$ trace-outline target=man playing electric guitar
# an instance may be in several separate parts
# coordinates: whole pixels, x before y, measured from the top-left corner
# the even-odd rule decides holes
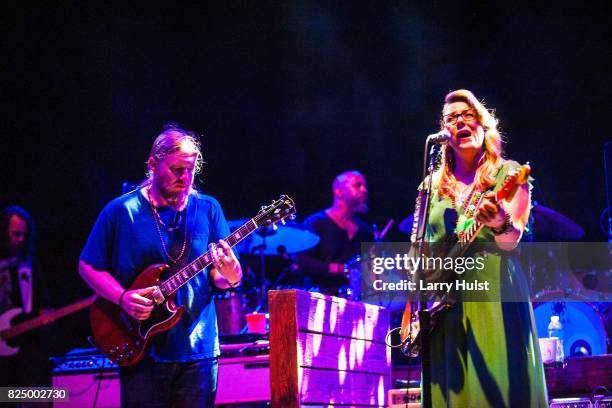
[[[37,315],[47,303],[45,287],[34,257],[34,224],[32,218],[26,210],[17,206],[10,206],[0,210],[0,332],[20,320],[26,320]],[[0,353],[0,386],[43,386],[50,385],[50,369],[46,347],[48,344],[40,341],[39,332],[32,332],[11,341],[10,345],[0,338],[0,352],[4,344],[11,349],[11,353]]]
[[[147,163],[148,175],[141,187],[110,202],[100,214],[81,255],[79,266],[80,274],[98,295],[117,305],[127,314],[137,320],[147,320],[153,309],[155,287],[126,290],[139,273],[152,264],[166,263],[175,271],[206,252],[210,244],[218,243],[211,252],[214,259],[213,266],[190,281],[177,291],[175,303],[186,308],[179,323],[171,329],[156,336],[147,358],[135,365],[121,368],[120,374],[122,406],[214,406],[217,378],[217,358],[220,354],[215,309],[212,299],[212,285],[222,289],[237,286],[243,277],[241,267],[231,248],[221,239],[230,233],[220,205],[214,198],[197,192],[193,187],[193,177],[201,168],[202,158],[196,135],[170,124],[154,141]]]

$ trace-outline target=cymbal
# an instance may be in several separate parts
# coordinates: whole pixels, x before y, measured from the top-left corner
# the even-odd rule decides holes
[[[552,209],[541,205],[537,204],[533,206],[532,213],[534,220],[533,231],[534,237],[536,241],[575,241],[584,237],[584,230],[575,222],[566,216]]]
[[[243,219],[227,220],[227,223],[229,228],[231,232],[233,232],[249,221],[248,217]]]
[[[286,225],[278,225],[276,229],[271,227],[261,228],[245,238],[242,242],[237,245],[238,252],[242,254],[259,254],[260,246],[263,250],[264,255],[278,255],[282,252],[291,254],[303,251],[311,248],[319,242],[320,238],[315,234],[305,229],[299,223],[289,223]],[[228,221],[228,225],[232,231],[238,228],[248,221],[248,219],[240,219]],[[279,246],[281,249],[279,253]]]
[[[411,215],[401,221],[398,226],[399,231],[407,234],[411,234],[413,225],[414,216],[412,213]]]

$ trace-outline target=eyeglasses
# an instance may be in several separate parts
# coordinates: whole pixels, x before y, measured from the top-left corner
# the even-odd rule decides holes
[[[445,125],[452,125],[456,124],[457,120],[461,116],[465,122],[470,122],[474,120],[476,116],[474,112],[475,111],[469,110],[460,113],[454,114],[449,114],[444,116],[443,119]]]

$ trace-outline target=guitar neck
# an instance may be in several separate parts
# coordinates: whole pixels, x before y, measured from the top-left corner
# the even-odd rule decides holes
[[[47,313],[45,313],[37,317],[9,328],[0,332],[0,338],[6,340],[34,329],[81,310],[87,308],[93,303],[95,296],[79,301],[75,303]]]
[[[466,250],[480,232],[485,225],[477,221],[473,221],[475,222],[465,231],[463,236],[459,243],[460,249],[461,254]],[[499,192],[494,195],[493,203],[496,204],[500,201]],[[482,201],[482,196],[476,206],[478,208]]]
[[[214,262],[210,251],[208,251],[180,270],[172,275],[172,276],[159,285],[160,289],[166,298],[174,293],[191,279],[204,269]],[[251,219],[246,223],[224,239],[230,247],[233,247],[253,232],[259,227],[255,219]]]

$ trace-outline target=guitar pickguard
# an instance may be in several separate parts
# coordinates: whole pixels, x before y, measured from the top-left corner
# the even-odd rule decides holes
[[[143,321],[138,324],[138,333],[141,338],[147,338],[152,332],[155,328],[169,321],[174,315],[175,311],[171,309],[168,302],[164,302],[163,304],[159,306],[154,308],[151,315],[147,320]]]

